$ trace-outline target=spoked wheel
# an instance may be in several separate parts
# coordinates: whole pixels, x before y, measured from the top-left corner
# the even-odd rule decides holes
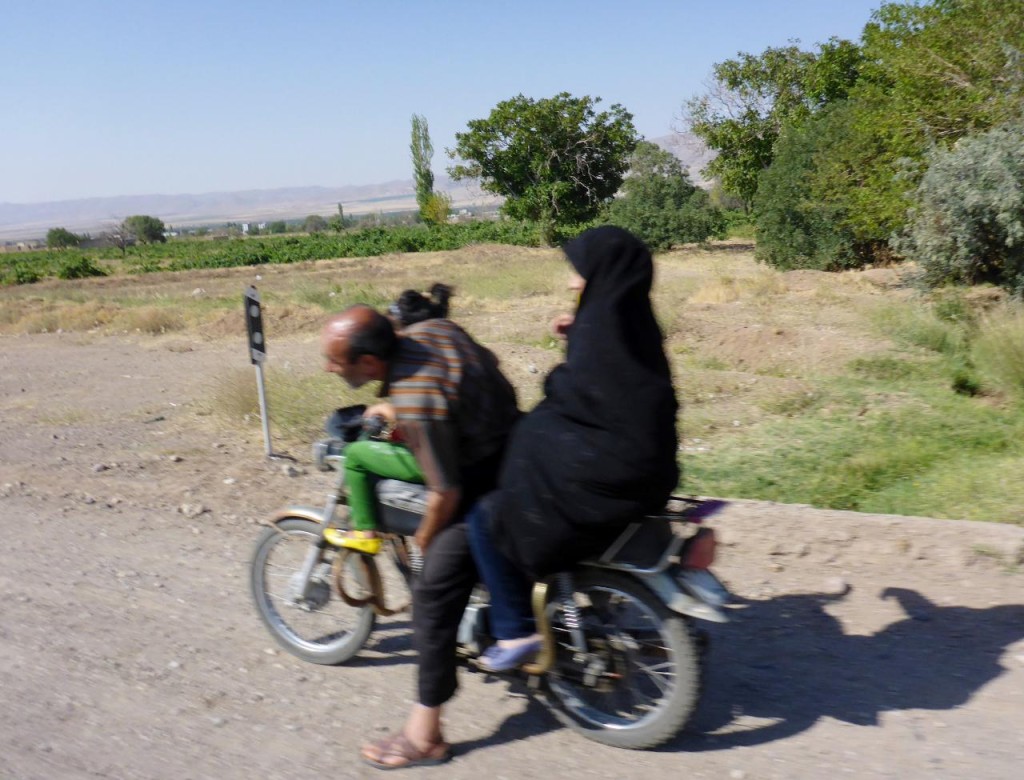
[[[365,643],[374,627],[376,616],[372,606],[350,607],[333,591],[331,569],[337,552],[331,547],[325,548],[314,570],[307,596],[302,598],[299,585],[304,562],[320,532],[320,525],[305,518],[289,517],[266,530],[258,541],[251,565],[251,588],[259,616],[280,645],[299,658],[314,663],[331,665],[343,663],[353,657]],[[366,586],[366,577],[355,563],[355,556],[350,556],[350,569],[346,578],[346,589]]]
[[[695,708],[700,692],[700,652],[684,619],[671,611],[636,580],[613,572],[585,571],[574,574],[573,611],[556,595],[547,608],[557,642],[556,663],[546,677],[555,715],[566,725],[590,739],[616,747],[632,749],[652,748],[669,740],[681,730]],[[586,653],[574,652],[569,628],[577,618],[586,637]]]

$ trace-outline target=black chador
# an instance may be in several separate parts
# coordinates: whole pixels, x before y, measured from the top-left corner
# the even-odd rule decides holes
[[[678,482],[676,418],[677,404],[660,331],[649,298],[653,275],[652,258],[644,244],[623,229],[607,226],[589,230],[565,246],[567,258],[586,282],[568,338],[567,358],[545,380],[545,399],[518,423],[511,436],[492,509],[493,532],[499,548],[522,569],[536,578],[566,568],[581,559],[599,553],[629,521],[644,513],[659,511]]]

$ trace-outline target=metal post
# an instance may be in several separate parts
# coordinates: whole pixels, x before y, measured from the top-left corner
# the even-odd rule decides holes
[[[266,456],[271,459],[296,460],[287,454],[276,454],[272,451],[270,435],[269,414],[267,403],[263,370],[263,364],[267,358],[266,346],[259,293],[254,286],[249,286],[244,293],[245,315],[248,335],[250,359],[256,370],[261,419]]]
[[[272,452],[270,436],[269,415],[266,398],[262,361],[255,362],[262,427],[265,446],[265,453],[267,457],[272,457]]]

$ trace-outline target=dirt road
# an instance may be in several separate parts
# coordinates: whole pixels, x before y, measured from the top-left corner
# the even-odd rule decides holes
[[[414,668],[406,619],[392,619],[357,661],[343,668],[316,667],[279,652],[256,618],[247,593],[247,561],[262,518],[279,503],[318,501],[328,483],[316,472],[290,476],[263,459],[260,435],[219,433],[196,414],[205,376],[244,358],[240,344],[184,344],[53,334],[0,340],[0,777],[5,780],[372,777],[377,773],[356,760],[359,742],[397,724],[410,701]],[[459,754],[451,766],[418,772],[422,777],[565,778],[1017,778],[1024,753],[1024,528],[828,511],[737,501],[716,522],[723,542],[717,571],[738,596],[731,624],[713,627],[705,698],[690,729],[662,751],[635,754],[594,745],[557,726],[543,708],[517,688],[467,672],[446,726]],[[280,345],[274,354],[315,350],[307,341]]]

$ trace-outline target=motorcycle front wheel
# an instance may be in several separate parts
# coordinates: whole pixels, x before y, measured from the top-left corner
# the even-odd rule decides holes
[[[615,747],[630,749],[648,749],[667,742],[683,728],[696,706],[700,694],[701,654],[686,619],[668,609],[657,597],[634,578],[612,572],[585,570],[574,573],[572,601],[568,604],[559,593],[548,603],[548,614],[557,643],[556,663],[547,676],[546,685],[553,713],[564,724],[589,739]],[[574,650],[570,627],[578,620],[586,638],[586,653]]]
[[[355,608],[346,604],[333,589],[331,571],[336,550],[330,547],[324,549],[314,569],[305,598],[300,593],[301,573],[306,556],[320,536],[320,524],[304,518],[288,517],[265,530],[257,542],[251,565],[250,579],[252,595],[260,618],[278,643],[292,654],[308,662],[334,666],[348,661],[364,646],[375,625],[376,615],[371,605]],[[364,576],[355,568],[353,555],[349,581],[364,585]]]

